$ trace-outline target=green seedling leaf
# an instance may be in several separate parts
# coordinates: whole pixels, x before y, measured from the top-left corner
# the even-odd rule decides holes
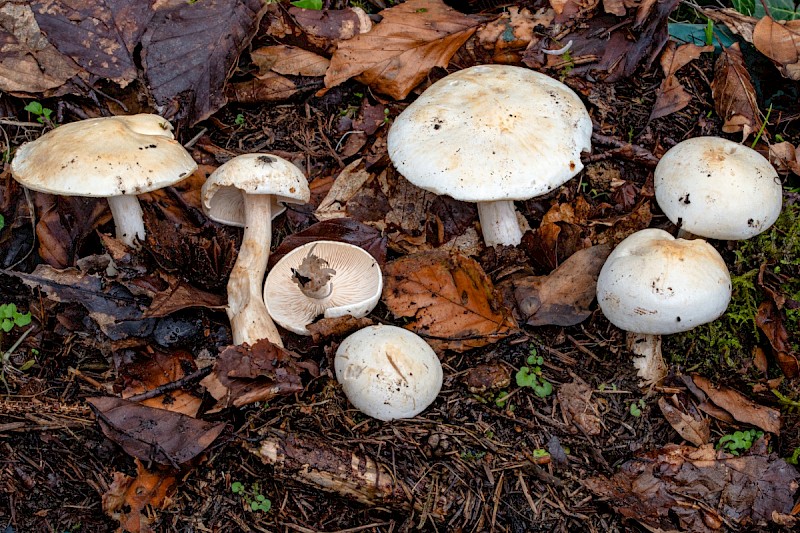
[[[531,369],[528,367],[522,367],[515,375],[516,382],[519,387],[527,387],[534,388],[537,384],[537,377],[535,374],[531,373]]]
[[[242,483],[237,481],[238,482],[233,482],[231,485],[231,491],[235,494],[239,494],[243,492],[244,491],[244,487]]]
[[[11,331],[12,330],[14,326],[14,322],[8,318],[4,318],[0,324],[0,328],[3,332],[7,333]]]
[[[35,359],[31,359],[22,364],[19,368],[19,370],[24,372],[25,371],[29,370],[35,363]]]
[[[317,11],[322,10],[323,3],[322,0],[296,0],[291,2],[290,3],[294,6],[302,9],[317,10]]]
[[[635,403],[631,403],[630,406],[629,411],[632,416],[637,417],[637,418],[641,416],[642,412],[639,406]]]
[[[1,230],[5,227],[5,223],[4,216],[0,214],[0,230]]]
[[[548,457],[551,455],[545,450],[540,448],[538,449],[533,450],[532,455],[535,458],[539,458]]]
[[[24,107],[24,110],[29,112],[40,117],[43,113],[43,107],[41,103],[37,101],[33,101]]]
[[[533,389],[535,394],[540,397],[544,398],[552,394],[553,390],[552,384],[546,380],[542,379],[541,385],[534,386]]]

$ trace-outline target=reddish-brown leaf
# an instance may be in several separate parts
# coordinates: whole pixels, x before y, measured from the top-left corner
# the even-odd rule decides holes
[[[83,243],[94,231],[99,226],[111,220],[111,214],[104,200],[71,196],[57,196],[36,192],[34,196],[34,203],[38,215],[36,228],[40,257],[50,265],[56,268],[63,268],[74,265],[77,258],[81,256],[80,251]]]
[[[717,114],[724,119],[723,131],[728,133],[741,132],[744,140],[759,126],[760,122],[755,90],[738,44],[734,43],[731,47],[724,50],[715,64],[715,75],[712,84],[712,93]]]
[[[497,306],[499,300],[492,284],[477,262],[462,255],[438,251],[417,253],[386,264],[385,271],[383,299],[388,309],[396,316],[408,319],[406,327],[426,338],[434,347],[463,351],[495,342],[510,334],[516,325],[508,310]]]
[[[145,462],[153,461],[159,464],[176,467],[198,456],[218,437],[225,427],[224,423],[214,424],[169,411],[154,408],[114,397],[96,397],[87,399],[96,416],[103,433],[110,439],[121,446],[128,454]]]
[[[755,25],[752,41],[755,47],[774,62],[784,76],[793,80],[800,80],[800,20],[777,21],[769,17],[764,17]]]
[[[576,376],[573,381],[562,385],[558,390],[557,395],[559,403],[567,420],[578,427],[585,435],[595,436],[600,434],[602,429],[600,417],[598,415],[599,411],[592,399],[593,394],[592,389],[586,382]]]
[[[151,470],[144,467],[139,459],[135,459],[137,471],[136,477],[131,477],[121,472],[113,472],[113,480],[108,489],[102,496],[102,503],[103,511],[109,516],[119,522],[122,529],[130,533],[149,533],[153,531],[150,525],[155,517],[150,513],[145,512],[145,508],[149,506],[154,509],[163,509],[171,504],[171,496],[174,492],[177,484],[176,472],[169,469],[158,469]]]
[[[446,5],[440,0],[412,0],[381,11],[382,20],[368,32],[339,43],[325,78],[325,87],[330,88],[336,86],[353,77],[377,91],[399,100],[404,99],[413,88],[420,83],[434,66],[446,67],[454,53],[472,34],[483,19],[479,17],[462,14]]]
[[[729,387],[716,385],[706,378],[694,373],[691,377],[694,384],[705,393],[714,404],[728,413],[737,421],[755,426],[767,432],[780,434],[781,424],[781,415],[779,410],[757,404],[737,391]]]
[[[756,323],[761,330],[768,338],[772,349],[772,352],[785,376],[790,379],[796,378],[800,373],[800,365],[798,362],[797,354],[792,352],[791,345],[789,342],[789,335],[783,320],[783,317],[774,302],[770,301],[765,301],[759,305],[756,317]]]
[[[168,352],[156,349],[150,349],[143,353],[137,353],[129,360],[121,361],[117,370],[123,389],[120,396],[124,399],[152,390],[162,385],[176,381],[193,372],[196,368],[193,355],[185,351],[177,350]],[[179,413],[189,416],[195,417],[200,407],[201,399],[187,390],[180,389],[156,397],[144,400],[140,403],[147,406]]]
[[[665,418],[680,436],[695,445],[700,446],[709,442],[710,436],[710,421],[698,411],[693,404],[683,405],[679,400],[677,395],[674,395],[669,398],[663,397],[659,398],[658,403],[660,409]]]
[[[298,92],[298,87],[293,81],[275,72],[268,72],[249,80],[230,84],[226,91],[228,98],[235,102],[242,103],[260,103],[286,100]]]
[[[679,46],[671,41],[667,45],[662,53],[660,61],[665,77],[661,84],[650,116],[651,120],[665,116],[683,109],[691,100],[691,96],[677,79],[676,74],[679,69],[696,59],[704,52],[713,52],[713,46],[707,46],[701,47],[690,43]]]

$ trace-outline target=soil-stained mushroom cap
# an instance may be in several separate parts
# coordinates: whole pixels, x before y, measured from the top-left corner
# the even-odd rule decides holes
[[[139,114],[139,115],[96,118],[65,124],[20,147],[17,151],[11,165],[12,174],[17,181],[31,189],[52,194],[94,197],[111,197],[121,195],[134,195],[169,186],[185,178],[198,167],[182,145],[174,139],[170,123],[159,115]]]
[[[298,247],[284,256],[268,273],[264,286],[264,300],[270,316],[283,327],[298,334],[309,335],[306,326],[320,316],[328,318],[350,315],[359,318],[367,315],[377,304],[380,298],[383,284],[380,266],[370,254],[361,248],[347,243],[332,241],[316,241]],[[304,293],[302,287],[291,279],[309,253],[323,260],[327,269],[333,270],[328,289],[317,297],[311,297]]]
[[[663,230],[652,228],[636,232],[621,242],[610,254],[600,272],[597,284],[597,299],[601,309],[610,322],[628,332],[656,335],[670,334],[685,331],[718,318],[726,309],[731,296],[731,280],[727,267],[718,252],[708,243],[700,239],[689,240],[677,239]]]
[[[718,137],[697,137],[682,142],[673,147],[662,157],[655,171],[654,182],[657,202],[670,221],[687,231],[703,237],[727,240],[747,239],[768,229],[778,218],[782,205],[782,188],[777,172],[765,157],[749,147]]]
[[[272,154],[243,154],[232,159],[215,170],[204,184],[202,190],[202,199],[205,212],[213,221],[241,228],[244,224],[244,211],[243,194],[271,195],[272,217],[278,216],[285,209],[282,204],[289,203],[306,203],[310,197],[310,191],[304,174],[291,162]]]
[[[436,398],[441,388],[443,377],[442,367],[436,354],[422,338],[407,330],[393,326],[380,325],[365,328],[347,337],[338,348],[334,363],[336,376],[350,402],[362,412],[374,418],[386,421],[414,417],[428,407]]]
[[[525,200],[545,193],[563,184],[582,170],[581,152],[590,150],[592,125],[588,112],[579,97],[568,87],[555,79],[525,68],[502,65],[480,65],[453,73],[435,83],[401,113],[393,123],[388,135],[388,152],[394,165],[406,179],[426,190],[465,201]]]

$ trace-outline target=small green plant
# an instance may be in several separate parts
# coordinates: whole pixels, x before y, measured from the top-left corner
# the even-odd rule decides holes
[[[496,406],[511,412],[515,411],[515,405],[507,400],[510,395],[508,391],[500,390],[493,399]],[[490,394],[490,399],[492,399]]]
[[[742,452],[749,450],[752,446],[754,442],[763,436],[763,432],[755,429],[750,429],[743,431],[737,431],[732,434],[728,434],[721,437],[717,443],[716,449],[724,449],[730,453],[737,456]]]
[[[575,65],[572,55],[569,49],[562,54],[562,58],[564,62],[564,66],[562,68],[560,72],[560,81],[562,81],[569,76]]]
[[[795,448],[791,456],[785,459],[787,463],[792,464],[796,466],[800,463],[800,447],[796,447],[798,448]]]
[[[238,126],[242,126],[246,123],[246,119],[242,113],[240,113],[235,117],[234,123]]]
[[[639,399],[639,400],[631,403],[629,407],[629,412],[632,416],[637,418],[642,415],[642,410],[646,405],[645,399]]]
[[[271,501],[261,493],[260,485],[259,482],[252,483],[250,490],[247,490],[243,483],[237,481],[231,484],[231,491],[241,497],[247,505],[251,512],[261,511],[262,512],[269,512],[271,509]]]
[[[465,461],[477,461],[481,459],[486,455],[486,451],[479,451],[467,450],[461,453],[461,459]]]
[[[534,449],[532,453],[532,457],[536,459],[540,459],[545,457],[549,457],[551,455],[545,449],[539,448],[538,449]]]
[[[30,312],[24,313],[25,314],[19,312],[15,304],[11,303],[0,305],[0,330],[6,333],[10,332],[15,327],[22,327],[30,324],[32,318]]]
[[[522,366],[515,376],[518,387],[528,387],[533,389],[534,393],[541,398],[545,398],[553,393],[553,387],[542,375],[541,365],[543,364],[543,358],[539,355],[535,347],[531,347],[529,355],[526,359],[527,366]]]
[[[37,101],[33,101],[24,107],[24,110],[36,116],[39,123],[52,125],[54,124],[51,117],[53,111],[51,109],[43,107],[41,103]]]
[[[705,44],[708,46],[713,46],[714,30],[714,24],[713,20],[709,19],[708,18],[706,26],[704,30],[705,36]]]
[[[0,232],[5,226],[5,220],[3,215],[1,213],[0,215]]]
[[[290,3],[294,6],[302,9],[317,10],[322,10],[323,4],[322,0],[295,0]]]

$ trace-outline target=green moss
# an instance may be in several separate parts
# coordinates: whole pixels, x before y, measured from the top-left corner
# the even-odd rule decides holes
[[[787,204],[777,222],[769,231],[751,239],[736,242],[729,263],[732,281],[732,298],[726,313],[717,320],[682,334],[670,336],[664,339],[665,356],[686,369],[714,374],[721,370],[720,365],[738,369],[749,367],[746,363],[752,360],[753,349],[760,344],[760,334],[756,322],[757,306],[770,298],[758,284],[758,275],[760,267],[765,264],[765,283],[789,300],[800,301],[800,204]],[[800,309],[791,309],[787,306],[783,310],[784,320],[793,348],[798,349]]]

